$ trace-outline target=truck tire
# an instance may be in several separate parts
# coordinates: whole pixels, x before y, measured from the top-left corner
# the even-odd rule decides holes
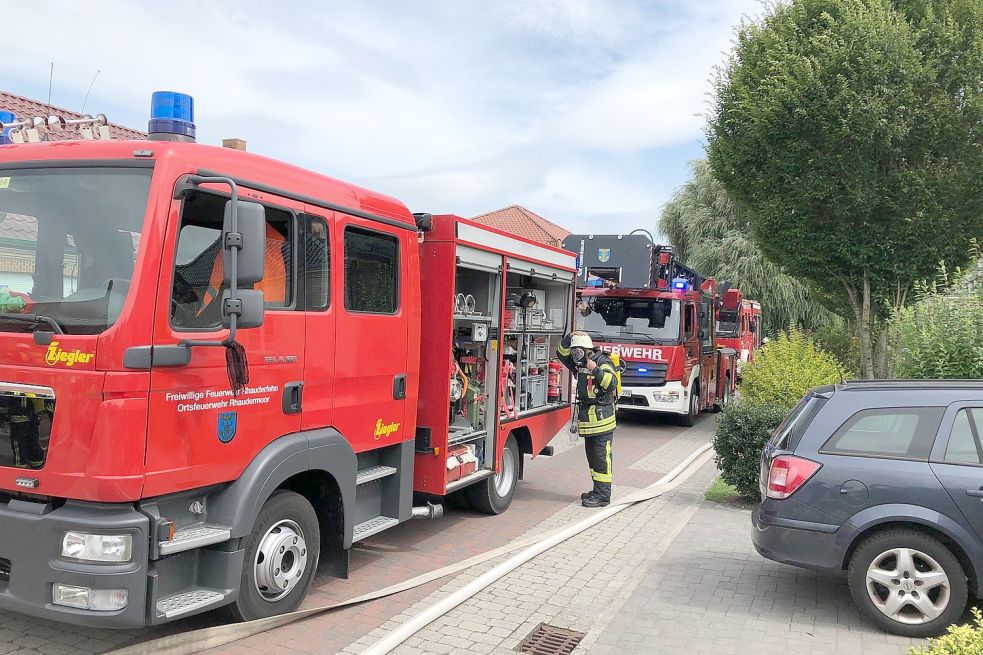
[[[952,552],[940,541],[922,532],[908,529],[894,529],[877,534],[862,542],[850,559],[847,579],[854,602],[871,621],[884,631],[900,635],[919,638],[939,635],[951,624],[959,620],[967,607],[968,587],[964,570]]]
[[[714,413],[722,412],[730,402],[731,396],[731,383],[730,374],[728,373],[725,377],[723,393],[719,399],[714,405]]]
[[[679,422],[683,427],[693,427],[700,412],[699,405],[699,387],[695,382],[690,393],[690,400],[687,414],[681,415]]]
[[[306,596],[318,566],[320,549],[320,534],[318,518],[310,502],[301,495],[291,491],[276,491],[266,502],[258,515],[252,532],[245,540],[245,556],[238,598],[229,608],[229,612],[236,621],[250,621],[290,612],[297,609]]]
[[[471,506],[477,511],[495,516],[507,510],[511,503],[518,481],[520,452],[514,435],[510,434],[503,449],[501,467],[500,472],[473,485],[466,489]]]

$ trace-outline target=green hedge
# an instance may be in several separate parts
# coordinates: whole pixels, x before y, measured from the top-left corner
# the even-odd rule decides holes
[[[844,368],[834,356],[818,347],[813,339],[800,330],[794,328],[777,336],[757,352],[753,363],[743,366],[740,393],[743,400],[754,405],[775,405],[791,410],[812,387],[839,382],[847,376]]]
[[[781,423],[786,413],[785,408],[777,405],[755,405],[742,401],[730,405],[725,409],[719,422],[713,444],[716,452],[716,461],[724,481],[734,486],[741,495],[751,500],[760,499],[758,483],[761,452],[773,429]]]

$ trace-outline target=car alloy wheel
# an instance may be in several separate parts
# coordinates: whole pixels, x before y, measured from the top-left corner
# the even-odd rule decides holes
[[[869,565],[866,575],[866,588],[872,602],[879,611],[892,620],[909,625],[918,625],[929,622],[939,617],[947,608],[951,599],[951,587],[948,575],[937,561],[923,552],[910,548],[895,548],[879,554]]]

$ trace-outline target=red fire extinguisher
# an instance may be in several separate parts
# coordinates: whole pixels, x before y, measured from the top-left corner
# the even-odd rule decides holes
[[[560,399],[560,384],[562,365],[558,360],[551,360],[548,369],[548,401],[555,401]]]

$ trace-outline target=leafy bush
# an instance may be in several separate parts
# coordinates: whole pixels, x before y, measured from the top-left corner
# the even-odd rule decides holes
[[[780,424],[786,413],[786,409],[776,405],[755,405],[742,401],[727,406],[718,425],[713,442],[716,453],[716,462],[724,481],[734,486],[741,495],[753,501],[759,498],[758,480],[761,453],[771,431]]]
[[[843,366],[849,377],[859,377],[860,369],[860,353],[859,340],[846,320],[840,319],[812,331],[811,335],[816,343],[817,347],[833,355]]]
[[[740,391],[743,400],[754,405],[777,405],[789,411],[812,387],[839,382],[846,376],[846,371],[833,355],[817,347],[813,338],[793,327],[789,332],[781,333],[756,353],[754,362],[743,367]]]
[[[936,639],[930,639],[927,646],[912,647],[909,651],[910,655],[978,655],[983,652],[983,616],[977,608],[972,609],[975,626],[965,625],[954,625],[949,627],[946,634]]]
[[[896,339],[893,354],[895,372],[899,377],[918,378],[965,378],[978,379],[983,377],[983,295],[973,290],[960,275],[951,286],[944,275],[941,280],[921,289],[921,297],[914,305],[897,311],[892,322],[892,331]]]

